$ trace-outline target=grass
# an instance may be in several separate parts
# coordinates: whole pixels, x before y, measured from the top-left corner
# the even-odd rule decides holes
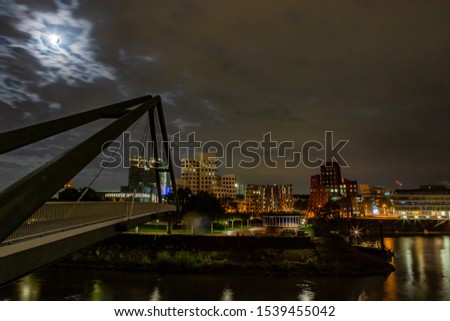
[[[317,259],[317,253],[310,249],[280,250],[266,249],[242,252],[230,251],[173,250],[169,248],[153,252],[148,249],[131,249],[123,247],[115,247],[98,245],[95,249],[86,250],[73,255],[68,262],[72,264],[92,265],[97,267],[114,268],[124,268],[141,269],[162,272],[224,272],[228,271],[241,272],[246,274],[255,272],[288,273],[294,272],[300,268],[311,270],[316,266]]]
[[[353,275],[357,274],[386,273],[392,271],[387,263],[361,254],[353,249],[344,242],[337,239],[320,238],[315,240],[315,247],[302,249],[280,249],[266,248],[250,250],[215,250],[177,249],[171,246],[155,249],[144,242],[130,246],[126,246],[119,243],[103,243],[94,247],[75,254],[66,261],[67,264],[99,267],[115,269],[136,269],[172,273],[203,273],[207,272],[216,273],[267,274],[276,274],[297,275],[306,273],[327,274],[342,274]]]

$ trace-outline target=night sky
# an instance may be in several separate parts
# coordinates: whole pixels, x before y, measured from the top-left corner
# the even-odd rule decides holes
[[[128,1],[100,0],[90,1],[28,1],[0,0],[0,131],[6,131],[148,94],[162,96],[169,133],[180,132],[182,136],[193,132],[200,141],[215,140],[225,144],[232,140],[260,140],[268,131],[276,141],[293,141],[298,149],[309,140],[324,141],[325,131],[333,131],[335,140],[350,140],[340,153],[350,167],[343,169],[343,175],[359,182],[394,188],[398,179],[406,189],[438,181],[450,181],[450,145],[449,141],[450,97],[450,2],[433,0],[363,1]],[[37,144],[0,156],[0,190],[105,125],[109,121],[100,121]],[[220,169],[221,173],[235,172],[240,183],[293,184],[295,193],[309,192],[309,178],[320,170],[301,166],[285,170],[280,160],[277,170],[263,165],[251,170],[238,168],[238,156],[232,169]],[[113,172],[105,170],[94,184],[95,188],[116,188],[126,184],[127,175],[125,170]],[[76,186],[86,186],[99,170],[98,159],[75,178]]]

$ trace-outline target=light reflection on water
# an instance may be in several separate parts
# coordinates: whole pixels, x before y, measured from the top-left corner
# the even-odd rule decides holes
[[[162,297],[160,293],[159,287],[155,286],[152,293],[151,293],[150,297],[150,301],[158,301],[162,300]]]
[[[221,297],[221,301],[233,301],[233,290],[228,287],[228,284],[223,291]]]
[[[0,300],[173,300],[307,300],[450,300],[450,235],[440,237],[411,237],[385,238],[386,246],[395,250],[394,266],[398,269],[388,276],[342,277],[332,276],[278,277],[263,276],[215,275],[175,275],[155,274],[136,271],[118,271],[74,269],[51,267],[29,275],[0,289]]]
[[[105,296],[103,292],[102,281],[98,280],[94,280],[92,285],[91,294],[91,300],[96,301],[100,301],[105,299]]]
[[[442,287],[440,292],[440,296],[450,298],[450,237],[443,239],[441,248],[439,251],[439,257],[440,263],[442,267],[442,276],[446,281],[446,286]]]
[[[32,274],[27,276],[26,276],[19,280],[17,285],[19,290],[18,292],[19,296],[18,300],[39,300],[41,287],[40,281],[37,277]]]
[[[393,239],[387,239],[386,246],[394,248],[395,252],[394,264],[397,270],[388,277],[385,283],[383,300],[450,300],[450,236],[437,236],[431,237],[427,236],[421,237],[401,237]]]
[[[305,281],[305,283],[300,284],[296,284],[300,289],[300,291],[297,297],[298,300],[303,301],[310,301],[314,300],[315,293],[311,290],[311,283],[313,282]]]

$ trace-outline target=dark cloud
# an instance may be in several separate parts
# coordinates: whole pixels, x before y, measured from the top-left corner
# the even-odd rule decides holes
[[[357,0],[339,1],[282,1],[272,2],[250,1],[105,1],[9,1],[0,2],[0,86],[1,108],[0,127],[10,129],[146,94],[160,94],[163,98],[169,131],[187,133],[195,131],[198,139],[226,142],[237,139],[260,140],[269,130],[277,141],[292,140],[298,146],[311,139],[323,141],[325,131],[334,131],[336,139],[349,139],[342,154],[351,167],[344,170],[345,175],[360,181],[390,186],[399,178],[409,187],[435,180],[450,180],[446,167],[450,158],[448,136],[450,76],[449,43],[450,29],[448,1],[395,1],[362,2]],[[268,169],[263,166],[254,171],[234,169],[242,182],[293,183],[297,191],[307,192],[310,177],[317,169]],[[52,34],[59,35],[55,44],[47,37]]]
[[[55,9],[51,11],[34,10],[26,5],[16,3],[12,1],[7,1],[0,15],[11,22],[9,27],[14,30],[19,36],[13,37],[6,35],[1,38],[2,47],[0,54],[3,63],[1,82],[3,86],[0,93],[3,102],[16,109],[18,104],[26,102],[36,103],[44,102],[39,95],[40,89],[54,83],[74,87],[80,82],[91,83],[98,78],[115,79],[113,68],[102,65],[95,60],[94,46],[91,36],[92,23],[84,19],[74,17],[72,11],[78,7],[78,1],[55,1]],[[47,101],[48,108],[60,108],[61,104],[57,102]]]

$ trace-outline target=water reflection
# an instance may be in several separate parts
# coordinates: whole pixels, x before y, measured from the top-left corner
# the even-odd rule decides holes
[[[40,281],[35,275],[31,274],[19,280],[18,285],[18,290],[19,300],[27,301],[32,300],[39,300],[41,292],[41,283]]]
[[[370,298],[368,294],[367,294],[365,290],[363,290],[358,296],[358,301],[365,301],[370,300]]]
[[[232,290],[227,286],[226,286],[222,293],[221,297],[221,301],[233,301],[233,290]]]
[[[160,293],[159,287],[155,286],[150,296],[150,301],[159,301],[163,298],[162,297]]]
[[[99,280],[94,280],[92,285],[91,296],[91,300],[96,301],[100,301],[105,299],[104,292],[103,294],[102,282]]]
[[[384,299],[389,300],[450,300],[450,294],[450,236],[436,236],[432,237],[401,237],[393,239],[387,239],[387,246],[394,248],[395,252],[394,264],[397,270],[389,276],[385,284],[384,293],[385,291]]]
[[[384,288],[383,299],[393,301],[398,300],[398,295],[397,297],[398,290],[398,286],[397,273],[391,273],[386,280],[384,284]],[[394,253],[393,264],[396,265],[395,262],[399,254],[397,253],[398,247],[395,246],[395,239],[393,238],[386,238],[385,237],[384,242],[387,248],[391,249],[395,252]]]
[[[312,282],[307,281],[304,283],[300,284],[296,284],[296,286],[300,287],[300,291],[297,297],[298,300],[303,301],[310,301],[314,300],[315,294],[312,290],[311,287]]]
[[[443,285],[440,290],[439,296],[441,297],[445,297],[450,298],[450,237],[449,237],[442,239],[442,244],[438,255],[440,262],[442,268],[441,268],[443,283]]]
[[[450,300],[450,235],[441,237],[410,237],[386,238],[385,242],[388,247],[394,249],[395,255],[393,263],[397,270],[388,276],[371,276],[353,277],[331,276],[301,276],[293,277],[247,276],[222,274],[218,275],[173,275],[167,274],[159,275],[138,271],[113,271],[51,267],[37,272],[0,288],[0,300],[174,300],[277,300],[281,301],[292,300],[437,300]]]

